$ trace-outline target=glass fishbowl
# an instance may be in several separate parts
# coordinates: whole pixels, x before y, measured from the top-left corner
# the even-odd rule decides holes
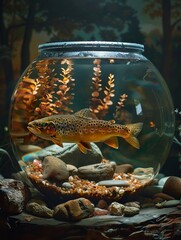
[[[112,42],[94,41],[92,42],[63,42],[47,43],[39,45],[39,55],[23,73],[13,93],[9,123],[9,129],[16,158],[23,170],[34,161],[41,160],[48,155],[59,157],[68,164],[73,165],[77,168],[106,161],[114,165],[129,164],[135,169],[152,169],[153,175],[157,173],[167,159],[174,132],[174,111],[169,91],[161,75],[151,62],[143,54],[144,46],[136,43]],[[99,160],[93,160],[94,156],[91,152],[101,156]],[[75,153],[70,154],[70,148],[73,152],[76,148]]]

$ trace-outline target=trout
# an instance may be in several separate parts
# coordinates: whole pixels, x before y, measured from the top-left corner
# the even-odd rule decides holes
[[[58,145],[62,147],[64,142],[72,143],[76,143],[82,153],[86,153],[88,149],[91,150],[91,142],[103,142],[109,146],[113,148],[118,149],[118,141],[117,137],[121,137],[131,145],[139,150],[140,146],[137,136],[142,130],[143,123],[139,122],[140,123],[128,124],[126,125],[116,124],[114,120],[109,121],[97,119],[95,115],[88,109],[83,109],[73,114],[59,115],[54,115],[29,122],[27,127],[30,132],[39,137],[43,139],[49,140]]]

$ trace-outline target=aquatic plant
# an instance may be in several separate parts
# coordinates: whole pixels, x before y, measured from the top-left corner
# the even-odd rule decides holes
[[[59,90],[60,91],[56,92],[59,97],[55,102],[55,104],[56,108],[61,109],[62,112],[67,113],[73,112],[73,111],[70,107],[73,103],[72,101],[74,97],[73,89],[75,85],[75,79],[72,78],[73,65],[73,61],[69,59],[65,59],[61,61],[61,64],[66,64],[67,66],[67,68],[61,68],[62,72],[60,75],[61,75],[62,79],[58,79],[58,82],[60,82]]]
[[[123,106],[124,108],[124,103],[128,96],[127,94],[122,94],[121,96],[120,94],[119,101],[117,103],[115,112],[114,117],[115,120],[120,120],[121,116],[120,117]]]
[[[114,93],[115,91],[114,86],[115,88],[114,79],[114,75],[110,73],[108,77],[108,86],[106,86],[104,90],[102,89],[101,68],[101,60],[99,59],[95,59],[93,63],[97,66],[92,67],[94,68],[93,69],[94,77],[92,77],[92,96],[90,106],[90,110],[94,113],[95,113],[98,118],[102,118],[108,113],[109,105],[110,107],[113,103],[111,99],[111,98],[115,96]],[[103,90],[104,96],[102,99],[101,97],[102,90]]]
[[[72,77],[73,65],[73,61],[65,59],[60,62],[53,60],[41,60],[37,62],[33,63],[20,83],[17,91],[14,96],[14,106],[15,106],[12,110],[12,118],[11,135],[17,138],[16,140],[21,142],[24,141],[28,134],[27,127],[27,123],[33,120],[48,116],[55,114],[68,113],[72,112],[71,106],[74,96],[73,89],[75,85],[74,80]],[[55,69],[60,64],[62,65],[61,72],[56,72]],[[23,120],[24,121],[19,122],[19,118],[20,114]],[[32,78],[31,76],[36,74],[37,77]],[[23,137],[24,140],[19,139],[16,137]]]
[[[50,115],[64,113],[68,113],[72,112],[72,110],[69,106],[72,104],[72,100],[74,95],[73,91],[74,83],[74,79],[72,78],[73,64],[71,60],[69,60],[65,59],[61,61],[61,65],[66,65],[66,68],[61,67],[61,73],[55,73],[55,68],[57,63],[54,60],[50,62],[50,59],[48,62],[44,61],[40,61],[36,63],[36,68],[38,71],[39,78],[37,79],[39,87],[37,91],[37,95],[39,96],[38,101],[38,105],[35,110],[35,112],[42,117]],[[56,90],[58,85],[58,91]],[[39,115],[38,118],[40,118]]]
[[[95,113],[98,118],[102,119],[108,112],[109,108],[113,103],[112,98],[116,95],[114,94],[115,90],[115,85],[114,80],[115,82],[114,76],[111,72],[108,77],[108,83],[107,81],[108,87],[107,85],[103,91],[102,85],[101,72],[101,61],[100,59],[96,59],[92,62],[96,65],[93,68],[93,72],[94,76],[92,78],[92,96],[90,106],[90,110],[94,113]],[[120,113],[122,109],[124,106],[124,101],[127,99],[128,95],[123,93],[120,97],[115,110],[115,114],[113,115],[115,119],[119,119]],[[110,63],[114,63],[114,61],[110,59]],[[102,93],[104,93],[104,97],[103,95]]]

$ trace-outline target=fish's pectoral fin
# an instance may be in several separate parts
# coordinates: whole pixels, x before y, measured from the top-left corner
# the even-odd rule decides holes
[[[54,136],[50,139],[52,139],[52,142],[62,147],[63,147],[63,144],[61,138],[58,138]]]
[[[129,136],[128,138],[124,138],[125,142],[126,141],[132,146],[138,149],[140,148],[140,144],[137,138],[133,136]]]
[[[87,152],[87,150],[92,150],[92,148],[89,142],[81,142],[77,143],[79,149],[82,153],[86,154]]]
[[[117,137],[112,137],[104,141],[104,143],[113,148],[118,149],[119,145]]]

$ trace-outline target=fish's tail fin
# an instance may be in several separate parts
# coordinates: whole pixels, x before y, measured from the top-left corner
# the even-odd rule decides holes
[[[126,138],[124,138],[129,144],[138,149],[140,148],[140,144],[138,138],[137,140],[137,135],[141,132],[143,125],[144,124],[140,122],[140,123],[131,124],[127,124],[126,127],[128,127],[130,130],[130,135]]]

